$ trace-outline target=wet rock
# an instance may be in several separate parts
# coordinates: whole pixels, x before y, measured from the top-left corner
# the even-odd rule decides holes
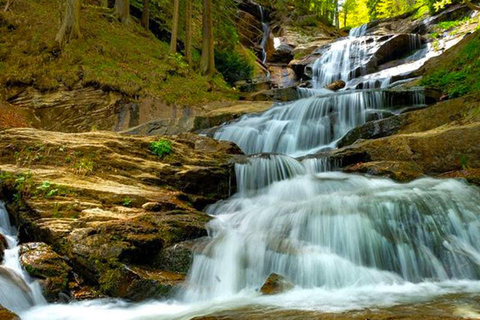
[[[255,94],[250,96],[250,100],[257,101],[284,101],[282,102],[292,101],[298,99],[298,93],[296,87],[286,87],[284,88],[274,89],[261,92]]]
[[[167,270],[172,272],[185,273],[189,271],[193,258],[194,253],[203,248],[207,242],[207,238],[201,238],[194,240],[181,242],[169,247],[164,249],[160,258],[158,262],[162,268],[162,269]]]
[[[390,178],[400,182],[408,182],[423,176],[422,168],[415,164],[416,163],[397,161],[379,161],[377,162],[359,163],[348,167],[344,169],[345,172],[352,173],[361,173]]]
[[[0,305],[0,320],[20,320],[20,319],[17,315]]]
[[[21,246],[20,251],[20,261],[24,269],[32,276],[41,280],[44,296],[50,301],[54,301],[58,299],[61,292],[67,289],[68,285],[69,275],[71,269],[67,264],[64,258],[54,252],[52,248],[44,243],[26,243]]]
[[[294,285],[281,275],[273,273],[266,279],[260,290],[264,295],[273,295],[285,292],[291,290],[294,286]]]
[[[293,53],[293,49],[290,45],[283,43],[276,48],[272,56],[269,61],[269,62],[276,63],[284,63],[288,64],[293,58],[294,57]]]
[[[147,211],[158,212],[165,211],[169,211],[177,209],[180,209],[174,205],[176,204],[174,204],[167,202],[148,202],[144,204],[141,207]]]
[[[8,246],[7,242],[4,236],[0,234],[0,262],[2,261],[4,256],[4,252],[5,250]]]
[[[333,90],[331,91],[336,91],[345,87],[346,83],[342,80],[338,80],[326,86],[326,89]]]
[[[349,131],[345,136],[341,138],[336,146],[340,148],[354,144],[357,140],[364,139],[373,139],[380,138],[392,135],[398,132],[407,122],[407,117],[403,116],[393,116],[385,119],[369,122],[364,125],[355,128]]]
[[[447,172],[440,175],[440,177],[445,178],[455,178],[464,179],[470,183],[480,186],[480,169],[476,168],[469,168],[465,167],[460,170]]]

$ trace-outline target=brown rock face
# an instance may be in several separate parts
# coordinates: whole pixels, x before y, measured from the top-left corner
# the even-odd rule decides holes
[[[327,89],[331,90],[336,91],[345,87],[346,83],[345,82],[341,80],[338,80],[326,86],[326,90]]]
[[[171,144],[172,153],[159,157],[150,151],[151,142],[167,138],[135,137],[103,132],[76,134],[40,131],[32,129],[14,129],[0,132],[0,170],[4,179],[0,181],[0,196],[6,200],[20,230],[21,242],[43,242],[52,247],[42,244],[28,245],[23,249],[22,262],[32,275],[44,279],[54,301],[59,291],[65,291],[75,298],[89,298],[101,295],[106,295],[137,300],[164,296],[182,281],[189,266],[188,252],[193,246],[184,246],[185,250],[170,250],[173,246],[204,237],[207,233],[205,227],[210,218],[200,211],[207,205],[229,196],[235,189],[232,159],[241,152],[235,145],[191,134],[184,134],[168,139]],[[71,278],[65,288],[65,274],[71,272],[77,275],[73,284]],[[21,201],[14,201],[14,193],[21,196]],[[84,283],[90,284],[93,288],[85,287]],[[21,177],[21,186],[16,182]]]
[[[24,269],[32,276],[36,278],[42,279],[42,284],[44,296],[51,301],[58,299],[60,292],[67,289],[68,285],[69,276],[71,269],[63,258],[54,252],[52,248],[44,243],[26,243],[21,246],[20,251],[20,261]]]
[[[17,315],[5,308],[3,308],[0,304],[0,320],[20,320],[20,319]]]
[[[286,279],[286,278],[280,275],[273,273],[267,278],[267,279],[263,285],[262,286],[260,290],[264,295],[272,295],[282,293],[290,290],[293,288],[293,284],[287,280]]]
[[[4,252],[7,247],[7,243],[6,240],[3,235],[0,234],[0,262],[2,261],[4,256]]]

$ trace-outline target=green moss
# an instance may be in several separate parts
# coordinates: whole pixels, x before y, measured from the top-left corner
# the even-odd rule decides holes
[[[150,147],[150,151],[154,154],[161,158],[166,155],[168,155],[172,153],[172,143],[169,141],[164,139],[160,139],[162,140],[155,141],[151,143]]]
[[[478,76],[480,73],[480,36],[478,33],[477,36],[458,53],[455,59],[453,59],[445,66],[425,76],[421,81],[421,85],[439,89],[448,94],[451,98],[465,95],[471,93],[476,93],[480,92],[480,77]]]

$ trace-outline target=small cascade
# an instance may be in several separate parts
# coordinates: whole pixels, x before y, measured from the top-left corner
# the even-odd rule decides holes
[[[351,29],[349,33],[349,37],[352,38],[356,38],[360,37],[365,36],[367,32],[368,24],[363,24],[363,25]]]
[[[265,10],[263,6],[257,4],[259,9],[261,19],[262,27],[263,34],[260,46],[261,46],[262,50],[262,60],[263,64],[266,64],[267,60],[267,54],[266,50],[267,44],[269,38],[270,32],[266,17]]]
[[[389,110],[394,102],[387,98],[386,93],[382,91],[347,91],[333,94],[327,90],[328,94],[307,98],[291,103],[277,106],[260,115],[245,115],[237,121],[222,127],[214,134],[215,139],[235,142],[246,154],[267,153],[281,153],[293,156],[299,156],[334,147],[336,141],[353,128],[365,123],[367,114],[375,110]]]
[[[292,178],[306,173],[305,168],[296,160],[288,156],[273,154],[258,154],[250,157],[246,163],[240,163],[235,166],[236,176],[239,193],[245,195],[255,191],[260,190],[275,182]]]
[[[19,256],[19,249],[16,231],[12,226],[4,203],[0,201],[0,233],[7,241],[8,247],[5,251],[4,260],[0,267],[0,304],[13,312],[19,312],[24,311],[32,306],[45,303],[39,284],[32,281],[20,265]]]

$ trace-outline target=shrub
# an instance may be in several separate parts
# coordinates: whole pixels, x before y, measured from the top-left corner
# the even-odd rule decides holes
[[[225,50],[217,50],[215,53],[215,61],[217,70],[221,73],[227,82],[232,85],[237,81],[242,80],[248,79],[252,77],[254,68],[252,64],[248,60],[248,59],[238,52],[224,49]]]
[[[150,151],[154,154],[161,158],[162,157],[171,153],[172,153],[172,143],[169,141],[164,139],[160,139],[162,140],[155,141],[151,143],[150,147]]]

